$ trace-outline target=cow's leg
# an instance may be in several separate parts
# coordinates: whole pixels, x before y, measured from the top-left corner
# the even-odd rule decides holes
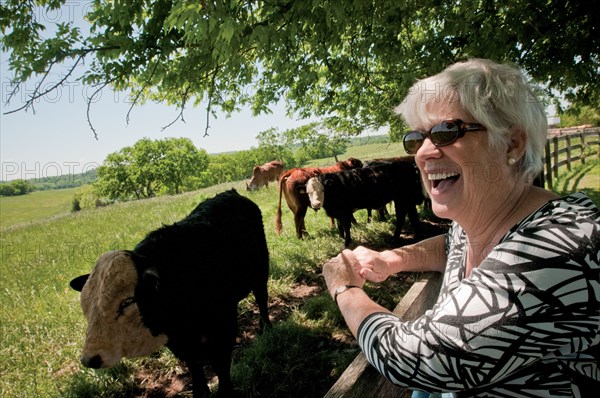
[[[193,362],[186,362],[187,365],[192,377],[193,398],[210,398],[210,391],[208,386],[206,380],[203,369],[203,363],[200,361],[195,361]]]
[[[410,205],[408,209],[408,217],[413,228],[417,236],[421,235],[422,231],[421,225],[417,210],[416,205]]]
[[[343,222],[341,218],[339,218],[337,219],[338,233],[341,238],[343,238],[345,237],[345,233],[344,226]]]
[[[352,215],[351,217],[344,220],[343,221],[345,240],[344,244],[347,249],[350,245],[352,241],[350,231],[352,223],[351,219],[354,217]]]
[[[307,209],[308,208],[303,206],[298,208],[294,215],[294,220],[296,228],[297,236],[300,239],[302,239],[304,235],[308,235],[307,230],[306,232],[305,222],[304,220],[306,215]]]
[[[396,225],[395,230],[393,236],[394,239],[399,240],[400,236],[404,223],[407,212],[407,207],[404,203],[400,202],[395,202],[396,220]]]
[[[220,353],[217,353],[215,359],[214,357],[211,361],[214,370],[218,377],[219,382],[217,396],[225,398],[230,398],[234,396],[234,390],[233,385],[230,374],[231,360],[232,355],[231,352],[231,348],[227,348]]]
[[[353,217],[354,219],[352,212],[348,215],[344,215],[338,218],[338,225],[340,237],[344,239],[344,243],[346,248],[350,245],[352,240],[351,238],[350,231],[352,223]]]
[[[379,221],[385,221],[387,217],[388,214],[387,207],[385,204],[384,206],[378,209],[378,213]]]
[[[208,357],[213,369],[217,375],[219,380],[217,396],[225,398],[235,397],[236,396],[230,374],[232,357],[232,350],[234,345],[237,332],[237,303],[232,303],[233,306],[228,310],[223,311],[225,316],[221,319],[221,333],[205,345],[208,352]]]
[[[269,318],[268,307],[268,295],[267,282],[260,281],[253,289],[253,293],[255,297],[256,302],[259,308],[260,320],[260,331],[263,332],[265,327],[271,327],[271,323]]]

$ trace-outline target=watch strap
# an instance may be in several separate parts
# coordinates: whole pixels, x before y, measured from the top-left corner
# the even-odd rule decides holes
[[[336,304],[337,305],[338,304],[337,300],[339,295],[344,292],[352,288],[356,288],[360,289],[360,287],[355,285],[341,285],[334,290],[334,295],[333,297]]]

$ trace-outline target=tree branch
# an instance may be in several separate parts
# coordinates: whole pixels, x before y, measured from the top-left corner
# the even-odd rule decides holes
[[[93,133],[96,140],[98,140],[98,135],[91,121],[90,114],[91,104],[94,97],[108,85],[116,80],[117,79],[113,79],[109,81],[106,81],[88,98],[87,103],[86,115],[88,124]]]
[[[54,60],[50,65],[49,65],[45,72],[43,77],[36,87],[33,93],[25,103],[24,105],[18,108],[4,113],[6,115],[14,113],[34,106],[34,101],[45,96],[45,95],[63,85],[66,81],[73,73],[78,64],[82,61],[85,56],[85,54],[79,55],[74,64],[63,77],[59,82],[53,85],[53,86],[42,92],[38,91],[44,81],[48,76],[55,64]],[[18,89],[14,89],[6,103],[8,104],[8,102],[13,95],[13,93],[17,93]]]
[[[206,122],[205,131],[203,137],[209,136],[208,131],[210,127],[209,121],[210,119],[210,115],[212,107],[212,100],[215,92],[216,80],[218,73],[219,69],[219,65],[217,65],[211,77],[210,89],[208,93],[208,102],[206,110]]]
[[[141,87],[134,99],[126,115],[126,124],[129,125],[130,115],[131,112],[133,108],[142,94],[145,88],[148,87],[157,69],[160,62],[161,61],[157,60],[152,71],[150,76],[147,80],[145,84]]]
[[[184,119],[183,115],[185,108],[185,106],[187,102],[190,89],[189,85],[185,90],[182,97],[182,103],[180,108],[180,112],[174,120],[168,124],[162,127],[161,132],[170,127],[180,119],[181,119],[181,121],[185,123],[185,119]]]

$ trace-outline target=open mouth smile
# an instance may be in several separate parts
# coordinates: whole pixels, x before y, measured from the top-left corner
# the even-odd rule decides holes
[[[442,172],[440,173],[432,173],[427,175],[429,181],[431,182],[434,189],[441,188],[445,185],[450,184],[456,181],[460,176],[460,174],[455,172]]]

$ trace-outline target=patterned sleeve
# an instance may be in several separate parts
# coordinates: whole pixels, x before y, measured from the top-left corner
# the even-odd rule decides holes
[[[522,390],[524,385],[536,389],[561,388],[567,383],[570,391],[571,383],[565,369],[585,368],[586,377],[599,380],[598,361],[585,353],[597,349],[600,339],[600,212],[585,195],[575,194],[550,203],[513,228],[469,277],[458,281],[454,286],[444,286],[437,304],[423,316],[413,322],[404,322],[396,316],[382,313],[373,314],[363,321],[358,332],[359,343],[369,362],[395,384],[431,391],[458,391],[502,385],[503,391]],[[445,275],[444,284],[452,283]]]

